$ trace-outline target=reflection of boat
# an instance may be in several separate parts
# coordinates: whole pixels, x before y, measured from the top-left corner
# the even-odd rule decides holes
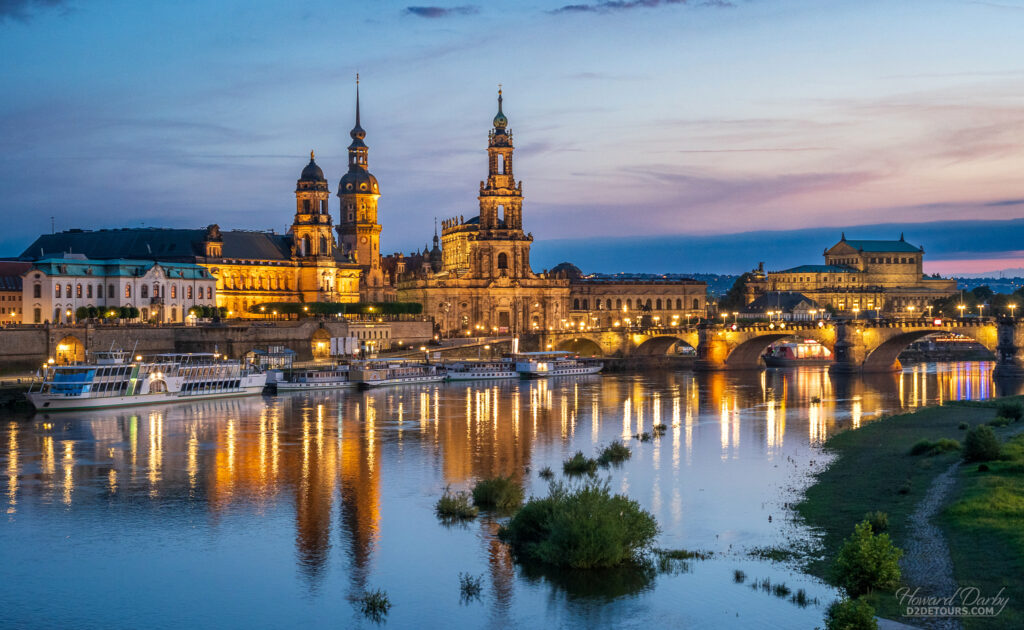
[[[339,366],[301,370],[293,370],[289,372],[284,372],[274,381],[278,391],[302,391],[350,387],[358,384],[350,379],[350,365],[340,365]]]
[[[567,352],[531,352],[515,355],[515,369],[523,378],[540,378],[554,376],[596,374],[603,368],[603,362],[579,359]]]
[[[40,387],[27,393],[30,403],[38,410],[58,411],[108,407],[137,406],[259,394],[266,383],[266,374],[258,370],[245,367],[238,361],[222,359],[218,354],[160,354],[145,362],[140,356],[130,362],[130,353],[118,351],[95,353],[95,362],[63,366],[48,366]]]
[[[353,363],[350,368],[350,380],[363,388],[399,384],[410,384],[442,381],[445,377],[445,370],[438,365],[401,360],[391,360],[389,361],[369,361]]]
[[[813,340],[805,340],[801,342],[791,342],[777,343],[770,346],[763,356],[765,364],[770,367],[784,367],[806,365],[824,365],[832,362],[832,354],[828,348]]]
[[[472,380],[518,378],[519,375],[513,362],[507,359],[496,361],[468,361],[445,364],[448,380]]]

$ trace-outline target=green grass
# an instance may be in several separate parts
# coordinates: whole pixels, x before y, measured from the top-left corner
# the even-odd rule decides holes
[[[598,464],[597,460],[585,456],[581,451],[577,451],[571,458],[563,462],[563,473],[570,475],[594,474],[597,470]]]
[[[830,569],[844,539],[852,533],[855,524],[861,521],[866,513],[880,511],[888,514],[889,532],[895,544],[902,548],[907,533],[908,519],[936,475],[961,458],[959,451],[941,452],[924,458],[908,455],[913,444],[921,440],[953,440],[962,437],[961,423],[966,422],[972,427],[990,421],[995,416],[994,403],[975,403],[924,408],[914,413],[889,417],[832,436],[824,446],[837,456],[830,466],[818,475],[816,481],[805,493],[804,500],[796,506],[797,513],[810,525],[822,533],[823,555],[807,559],[807,569],[812,574],[825,579],[830,578]],[[896,617],[899,613],[896,599],[888,593],[875,593],[868,599],[881,616]]]
[[[468,520],[474,518],[478,515],[478,508],[471,503],[471,497],[469,493],[464,491],[452,492],[446,486],[443,496],[439,499],[435,505],[435,512],[442,519],[446,521]]]
[[[521,486],[511,477],[498,476],[491,478],[479,480],[472,489],[473,502],[479,508],[483,509],[507,511],[516,508],[523,502],[524,492]]]
[[[363,615],[372,620],[378,622],[382,621],[386,616],[392,605],[386,592],[382,589],[375,589],[377,590],[367,592],[357,599],[357,604]]]
[[[598,464],[603,467],[613,464],[618,464],[631,458],[631,451],[620,441],[616,440],[603,449],[600,453],[597,459]]]
[[[963,586],[977,586],[985,596],[993,596],[1005,587],[1004,596],[1011,598],[1006,609],[995,619],[970,619],[964,624],[967,629],[1010,628],[1024,627],[1024,548],[1024,435],[1017,435],[1002,445],[1001,461],[988,462],[989,472],[978,472],[975,465],[964,466],[958,471],[956,500],[943,511],[938,520],[950,546],[957,582]]]

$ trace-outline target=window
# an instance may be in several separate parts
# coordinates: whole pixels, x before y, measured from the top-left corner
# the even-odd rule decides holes
[[[616,299],[616,309],[621,309],[622,307],[622,300],[620,299]]]
[[[302,204],[303,210],[305,213],[309,213],[310,209],[310,200],[308,199],[303,199]]]
[[[584,299],[582,302],[582,306],[583,310],[589,310],[589,306],[588,299]]]
[[[191,286],[187,286],[189,287],[186,287],[186,299],[192,299],[193,297],[193,290]]]
[[[104,285],[101,284],[97,285],[97,297],[99,298],[103,298],[104,296],[103,290],[103,286]]]
[[[658,310],[662,310],[662,299],[658,298],[656,302],[656,309]]]
[[[86,297],[88,298],[92,298],[93,296],[93,285],[89,284],[91,285],[87,285],[87,293]]]
[[[41,323],[41,309],[37,307],[38,308],[34,308],[33,319],[35,324],[36,323]],[[37,287],[40,285],[36,285]]]
[[[76,298],[81,298],[83,297],[82,290],[82,285],[77,283],[76,288],[76,295],[75,293]]]
[[[302,237],[301,244],[301,248],[300,255],[310,255],[311,251],[311,244],[310,239],[308,235]]]
[[[580,308],[580,301],[578,298],[573,300],[573,309],[575,310],[579,310]]]
[[[213,287],[211,286],[207,286],[206,291],[206,295],[207,299],[212,299],[213,295]]]
[[[125,288],[125,298],[129,299],[132,297],[131,286],[132,285],[126,285]]]
[[[61,292],[62,288],[60,284],[55,285],[55,298],[61,298]],[[36,298],[40,297],[40,286],[36,284],[34,293]]]
[[[149,286],[145,284],[144,283],[141,287],[141,292],[140,296],[144,299],[149,297]]]
[[[692,309],[697,311],[700,307],[699,306],[699,300],[698,298],[694,298],[692,304]]]
[[[675,309],[678,310],[682,310],[682,300],[678,298],[675,301]]]
[[[67,283],[66,288],[66,297],[69,298],[72,296],[72,285]]]
[[[320,247],[319,254],[326,255],[329,251],[327,243],[327,239],[325,236],[321,236],[320,241]]]
[[[610,310],[612,309],[612,301],[611,299],[607,299],[606,302],[606,308]]]
[[[497,263],[498,269],[508,269],[508,257],[506,253],[503,252],[498,254]]]
[[[171,299],[176,299],[177,297],[177,285],[171,285]]]
[[[321,213],[323,214],[327,214],[328,212],[328,200],[324,199],[325,200],[321,200]]]
[[[113,299],[116,295],[114,284],[109,284],[107,294],[108,298]]]
[[[627,309],[631,309],[633,308],[631,299],[627,299],[626,303]]]

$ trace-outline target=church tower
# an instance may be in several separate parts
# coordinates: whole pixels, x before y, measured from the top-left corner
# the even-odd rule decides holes
[[[383,298],[383,275],[380,259],[380,240],[381,226],[378,222],[377,209],[379,190],[377,179],[368,171],[368,148],[364,141],[366,134],[360,124],[359,81],[357,74],[356,91],[356,110],[355,125],[350,133],[352,141],[348,148],[349,160],[348,172],[340,179],[337,195],[340,201],[340,219],[338,227],[339,240],[344,255],[353,257],[363,270],[362,278],[361,299],[380,302]]]
[[[328,210],[329,191],[327,182],[321,169],[315,162],[315,154],[311,151],[309,164],[304,168],[297,182],[295,193],[296,199],[296,209],[291,231],[294,239],[295,256],[302,259],[333,258],[333,247],[332,220]]]
[[[513,172],[513,145],[511,132],[507,131],[508,121],[502,110],[502,92],[499,88],[498,97],[498,112],[493,120],[493,128],[489,134],[488,153],[488,176],[486,182],[481,182],[479,197],[480,209],[480,231],[503,229],[522,230],[522,184],[515,182]]]

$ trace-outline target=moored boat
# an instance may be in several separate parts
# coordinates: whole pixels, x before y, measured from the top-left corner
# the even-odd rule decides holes
[[[832,362],[832,354],[828,348],[814,340],[805,340],[801,342],[788,342],[778,343],[771,345],[762,357],[767,367],[787,367],[807,365],[826,365]]]
[[[440,365],[404,360],[372,360],[361,362],[354,362],[350,368],[350,379],[361,388],[366,388],[390,385],[437,382],[445,379],[445,369]]]
[[[493,361],[463,361],[444,364],[447,379],[452,381],[518,378],[520,374],[516,371],[514,362],[508,359]]]
[[[580,359],[568,352],[529,352],[515,355],[515,369],[523,378],[542,378],[556,376],[597,374],[603,367],[603,363],[599,361]]]
[[[304,369],[282,372],[274,383],[278,391],[305,391],[353,387],[358,384],[350,379],[351,365],[339,365],[331,367]]]
[[[161,354],[145,360],[140,356],[132,358],[128,352],[113,351],[94,354],[91,362],[46,367],[42,383],[27,392],[28,401],[39,411],[66,411],[110,407],[141,406],[207,399],[253,395],[261,393],[266,383],[266,374],[259,369],[245,366],[239,361],[226,359],[217,354]]]

